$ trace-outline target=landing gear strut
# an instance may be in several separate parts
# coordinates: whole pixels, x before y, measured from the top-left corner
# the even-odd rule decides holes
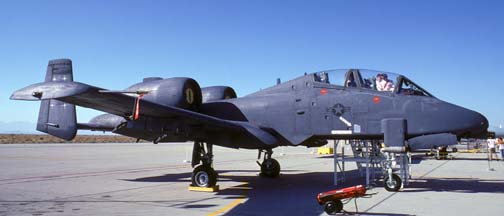
[[[393,172],[392,163],[393,165],[393,156],[387,153],[386,158],[387,158],[385,164],[384,169],[385,167],[384,182],[384,188],[388,191],[392,192],[396,192],[400,190],[402,186],[402,180],[400,176],[394,173]]]
[[[262,158],[261,157],[261,155],[264,151],[264,155],[263,162],[261,163],[257,162],[258,164],[261,168],[260,176],[265,177],[273,178],[279,176],[280,172],[280,165],[278,161],[270,157],[273,153],[274,152],[270,149],[266,149],[268,150],[259,150],[258,159]]]
[[[195,140],[193,149],[192,162],[191,164],[194,169],[191,178],[192,186],[201,187],[212,187],[216,185],[218,175],[215,171],[212,166],[213,160],[213,156],[212,152],[213,146],[212,144],[196,141]]]

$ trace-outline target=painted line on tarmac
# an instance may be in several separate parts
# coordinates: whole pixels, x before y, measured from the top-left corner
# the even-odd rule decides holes
[[[226,212],[240,204],[246,199],[244,198],[239,198],[233,201],[233,202],[218,210],[207,215],[210,216],[216,216],[218,215]]]
[[[242,203],[248,198],[247,193],[248,195],[248,190],[252,190],[251,189],[249,185],[251,183],[247,182],[243,182],[243,184],[242,184],[228,188],[231,189],[235,189],[242,190],[246,191],[241,194],[242,197],[235,199],[234,201],[227,205],[207,215],[210,216],[216,216],[225,213]]]

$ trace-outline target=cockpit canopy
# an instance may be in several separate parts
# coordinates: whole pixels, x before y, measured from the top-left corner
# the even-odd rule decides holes
[[[434,96],[432,95],[416,84],[404,76],[393,73],[362,69],[341,69],[337,70],[331,70],[314,73],[314,80],[317,82],[341,86],[346,87],[368,89],[383,92],[389,92],[406,95],[414,95],[432,97]]]

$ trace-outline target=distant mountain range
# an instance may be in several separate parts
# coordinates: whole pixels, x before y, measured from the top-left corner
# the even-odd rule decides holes
[[[0,121],[0,133],[7,134],[35,134],[43,134],[40,132],[36,131],[36,123],[30,122],[21,121],[9,122],[4,122]]]
[[[36,123],[32,122],[20,121],[8,122],[4,122],[0,121],[0,134],[45,134],[36,130]],[[80,135],[104,135],[104,132],[88,131],[81,130],[77,132]],[[105,135],[109,135],[112,133],[105,133]]]

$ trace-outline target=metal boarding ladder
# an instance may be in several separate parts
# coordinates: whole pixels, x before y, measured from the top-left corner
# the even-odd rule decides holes
[[[346,142],[350,144],[351,148],[352,148],[353,156],[346,157],[344,151],[345,147],[344,143],[341,149],[341,160],[337,155],[335,150],[334,161],[334,185],[337,185],[339,181],[343,182],[346,180],[345,171],[345,162],[356,162],[357,168],[361,177],[366,177],[366,186],[368,186],[378,178],[381,177],[384,169],[382,165],[384,162],[385,158],[379,150],[380,149],[377,142],[373,141],[366,141],[346,140]],[[338,149],[339,141],[334,141],[334,149]]]
[[[375,173],[382,170],[382,161],[385,159],[381,152],[379,151],[378,142],[372,141],[349,141],[352,148],[354,160],[355,160],[357,167],[361,176],[364,176],[364,174],[369,173],[373,175],[372,178],[376,178]]]

